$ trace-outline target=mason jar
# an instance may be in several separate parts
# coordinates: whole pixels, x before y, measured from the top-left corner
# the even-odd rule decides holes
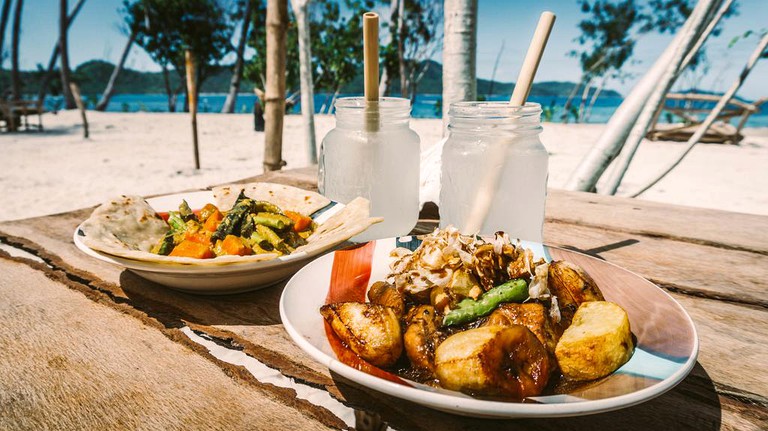
[[[535,103],[527,103],[523,106],[512,106],[505,102],[459,102],[450,105],[448,130],[449,134],[442,151],[441,185],[439,208],[441,227],[452,225],[468,234],[492,235],[498,231],[504,231],[512,238],[541,242],[542,238],[548,173],[548,153],[538,137],[542,129],[540,122],[541,106]],[[487,208],[487,214],[481,225],[478,220],[482,221]]]
[[[347,203],[359,196],[370,200],[370,216],[383,217],[383,222],[374,225],[351,240],[359,242],[388,237],[407,235],[418,221],[419,205],[419,175],[420,143],[419,136],[409,127],[410,111],[410,100],[401,98],[382,98],[368,106],[363,97],[338,98],[335,105],[336,126],[324,138],[320,148],[318,186],[321,194],[334,201]]]

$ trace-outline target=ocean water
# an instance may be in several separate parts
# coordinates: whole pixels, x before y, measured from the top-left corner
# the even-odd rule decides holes
[[[106,111],[115,112],[168,112],[168,104],[166,94],[116,94],[111,100]],[[441,114],[441,94],[418,94],[412,108],[412,118],[439,118]],[[621,103],[623,98],[600,97],[593,108],[590,117],[584,122],[593,123],[606,123]],[[549,96],[539,97],[533,96],[528,100],[541,104],[544,109],[552,112],[551,121],[559,121],[567,96]],[[226,93],[200,94],[198,112],[220,112],[226,98]],[[252,113],[256,97],[251,93],[242,93],[238,95],[235,112],[242,113]],[[768,127],[768,103],[762,105],[760,112],[752,115],[747,123],[747,127]],[[314,98],[316,113],[332,113],[331,102],[333,94],[316,94]],[[47,97],[45,106],[50,110],[62,109],[62,97]],[[180,94],[176,104],[176,112],[183,112],[185,98]],[[301,108],[299,102],[290,109],[290,114],[299,114]],[[487,100],[507,100],[507,95],[493,95]],[[702,108],[711,108],[715,103],[702,103],[695,106]],[[338,97],[360,96],[358,94],[342,94]],[[93,107],[94,101],[87,101],[89,108]],[[661,121],[665,122],[667,117],[663,116]],[[546,111],[543,120],[547,121]]]

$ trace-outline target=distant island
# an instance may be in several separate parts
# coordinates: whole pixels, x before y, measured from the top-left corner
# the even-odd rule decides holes
[[[98,97],[104,90],[114,67],[111,63],[100,60],[91,60],[79,65],[73,72],[73,80],[79,84],[82,94],[87,97]],[[141,71],[126,68],[122,72],[116,84],[116,94],[165,94],[165,86],[162,73]],[[428,60],[429,66],[417,88],[417,94],[442,94],[442,67],[440,63]],[[204,81],[200,91],[204,93],[224,93],[228,91],[232,70],[230,65],[218,67],[216,72]],[[550,96],[567,96],[577,83],[567,82],[548,81],[535,83],[529,96],[543,97]],[[491,80],[477,79],[477,92],[479,96],[487,96],[492,88],[494,94],[511,94],[515,83],[494,81],[491,87]],[[23,93],[28,94],[37,94],[42,71],[22,71]],[[341,94],[361,93],[363,88],[362,70],[353,81],[341,88]],[[610,98],[622,98],[621,94],[613,90],[606,89],[601,93],[601,97]],[[178,73],[170,72],[170,83],[172,88],[179,87]],[[254,84],[244,79],[241,85],[241,92],[249,92]],[[9,70],[0,70],[0,82],[10,82]],[[392,81],[391,95],[399,95],[399,80]],[[316,92],[332,92],[333,89],[316,88]],[[51,81],[54,86],[60,86],[59,80],[55,79]]]

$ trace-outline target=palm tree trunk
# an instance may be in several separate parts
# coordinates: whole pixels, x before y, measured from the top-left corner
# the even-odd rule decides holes
[[[587,108],[586,112],[584,116],[583,122],[588,122],[591,117],[592,112],[595,104],[599,97],[607,82],[609,74],[608,76],[607,72],[603,77],[600,83],[594,92]]]
[[[54,46],[46,71],[41,80],[38,95],[38,104],[42,105],[49,88],[49,85],[54,76],[54,69],[58,60],[60,40],[57,40]],[[68,27],[72,25],[72,23],[84,4],[85,0],[79,0],[68,17]]]
[[[66,109],[74,109],[76,106],[70,85],[70,74],[68,52],[68,44],[67,37],[68,29],[67,0],[60,0],[59,28],[60,32],[59,39],[60,63],[60,72],[62,84],[62,92],[64,96]]]
[[[221,113],[233,113],[235,106],[243,71],[243,57],[252,15],[254,3],[254,0],[247,0],[247,3],[240,36],[237,49],[237,56],[230,84],[229,91],[222,109]]]
[[[2,65],[4,58],[3,54],[4,42],[5,42],[4,37],[6,32],[7,24],[9,19],[11,6],[13,0],[4,0],[2,8],[2,12],[0,12],[0,69],[2,69]],[[4,86],[0,85],[0,89]]]
[[[393,35],[396,27],[396,23],[399,0],[390,0],[390,22],[388,34],[388,41],[383,45],[388,46],[397,40]],[[379,86],[379,93],[380,97],[384,97],[387,93],[391,82],[392,77],[390,74],[386,62],[381,71]]]
[[[189,50],[185,50],[186,87],[188,96],[187,101],[191,119],[193,142],[193,148],[195,167],[198,171],[200,168],[200,164],[198,140],[197,121],[197,97],[199,88],[197,79],[198,75],[197,70],[198,65],[193,53]]]
[[[665,72],[662,79],[665,85],[659,85],[652,91],[648,100],[644,106],[622,147],[618,157],[617,163],[608,179],[605,190],[599,191],[603,194],[615,194],[642,140],[647,133],[649,126],[657,120],[657,114],[665,102],[666,95],[678,77],[695,55],[694,50],[700,49],[704,42],[716,25],[715,20],[719,20],[730,6],[733,0],[725,0],[725,2],[718,2],[705,12],[702,23],[692,29],[693,35],[691,40],[687,42],[683,56],[670,65]]]
[[[123,69],[132,45],[134,43],[136,36],[136,32],[131,32],[131,33],[122,53],[121,57],[118,63],[115,67],[107,85],[102,95],[95,108],[98,111],[105,111],[113,94],[114,94],[116,81],[119,75]]]
[[[492,97],[495,83],[495,78],[500,59],[504,49],[505,44],[505,40],[503,39],[492,70],[491,80],[487,94],[487,99],[490,99],[491,95]]]
[[[589,92],[592,87],[593,79],[590,79],[585,85],[582,94],[579,106],[577,113],[577,122],[582,122],[584,117],[584,113],[586,108],[586,104],[589,97]]]
[[[282,143],[283,121],[285,113],[285,103],[286,81],[285,77],[286,63],[286,36],[288,19],[287,6],[287,0],[268,0],[266,21],[267,31],[267,49],[266,56],[267,63],[265,97],[265,149],[263,165],[265,171],[272,171],[281,169],[286,163],[282,158]]]
[[[446,124],[450,104],[459,101],[476,100],[477,95],[476,76],[477,18],[478,0],[446,0],[444,4],[443,86],[442,104],[443,108],[443,123]]]
[[[710,13],[720,5],[721,0],[699,0],[683,27],[651,68],[636,85],[612,116],[599,139],[582,160],[566,185],[567,189],[582,191],[593,191],[597,182],[612,161],[619,153],[643,110],[647,107],[652,94],[661,89],[665,95],[675,76],[669,73],[673,65],[676,70],[684,57],[693,46],[701,31],[707,24],[707,17],[713,17]],[[656,104],[650,108],[656,110]]]
[[[298,28],[300,71],[301,101],[301,111],[303,119],[306,137],[306,144],[309,163],[313,164],[317,164],[317,151],[314,118],[314,96],[313,81],[311,65],[311,49],[309,20],[307,15],[309,0],[292,0],[292,5]]]
[[[21,28],[21,18],[22,14],[23,0],[17,0],[15,9],[14,10],[14,16],[12,32],[11,57],[11,82],[12,100],[20,100],[22,95],[21,83],[19,67],[19,48]]]

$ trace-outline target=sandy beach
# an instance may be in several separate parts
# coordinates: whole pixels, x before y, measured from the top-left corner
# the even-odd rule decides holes
[[[110,113],[88,112],[91,138],[84,140],[78,111],[44,115],[45,132],[25,132],[0,135],[0,190],[4,202],[0,220],[11,220],[61,212],[94,205],[119,194],[156,194],[209,186],[259,174],[262,170],[264,134],[253,130],[253,117],[248,114],[199,114],[201,171],[194,170],[189,116],[181,114],[153,113]],[[768,128],[745,130],[746,138],[738,145],[699,144],[672,174],[643,195],[641,199],[692,206],[768,215]],[[599,136],[605,125],[593,124],[568,125],[545,123],[542,139],[550,154],[549,187],[561,188],[586,152]],[[633,190],[647,181],[682,150],[684,143],[666,142],[643,142],[618,194]],[[296,168],[308,165],[300,116],[288,116],[285,121],[283,155],[288,164],[286,168]],[[438,142],[442,134],[441,120],[432,119],[414,119],[411,126],[421,137],[422,151]],[[332,116],[317,116],[316,131],[320,140],[335,124]]]

